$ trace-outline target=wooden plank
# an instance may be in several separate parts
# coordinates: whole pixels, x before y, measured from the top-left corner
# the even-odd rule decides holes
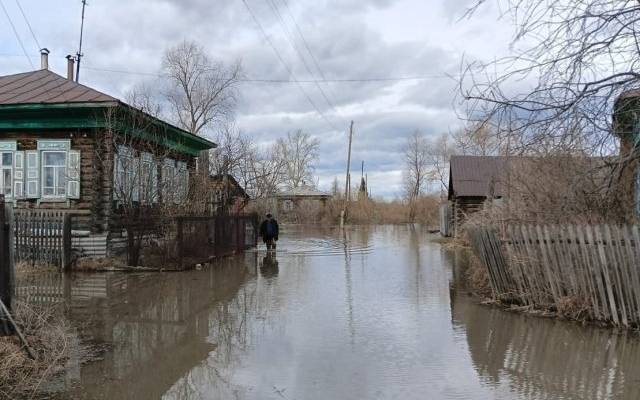
[[[616,302],[611,279],[611,274],[608,263],[602,229],[598,224],[594,228],[595,238],[600,262],[598,266],[604,281],[604,285],[607,295],[609,307],[613,321],[616,325],[620,325],[618,306]]]
[[[621,265],[616,242],[615,237],[610,226],[605,224],[604,229],[604,235],[605,239],[608,244],[607,249],[609,264],[609,268],[612,274],[611,278],[613,286],[613,289],[617,299],[617,304],[620,311],[622,324],[627,327],[629,326],[627,311],[627,303],[624,293],[622,275],[620,271]]]

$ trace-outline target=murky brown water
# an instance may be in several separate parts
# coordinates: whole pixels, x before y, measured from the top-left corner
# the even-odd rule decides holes
[[[452,289],[452,282],[462,263],[439,247],[425,231],[404,227],[350,228],[345,235],[334,229],[287,228],[279,244],[277,261],[266,259],[263,251],[249,253],[208,270],[161,274],[102,274],[82,275],[41,284],[39,288],[22,289],[22,293],[40,291],[33,301],[64,301],[69,304],[71,317],[81,335],[109,346],[102,360],[72,367],[69,373],[50,388],[80,399],[636,399],[640,398],[640,339],[563,322],[518,315],[475,304],[471,298]]]

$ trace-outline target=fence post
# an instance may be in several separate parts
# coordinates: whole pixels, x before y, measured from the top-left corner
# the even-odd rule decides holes
[[[69,271],[71,267],[71,251],[72,247],[71,220],[71,215],[67,213],[63,216],[62,248],[62,267],[65,271]]]
[[[14,332],[13,326],[10,322],[10,316],[4,314],[12,311],[12,299],[15,285],[14,282],[15,276],[14,265],[11,258],[10,231],[10,227],[6,220],[4,195],[0,195],[0,299],[7,309],[0,313],[0,336],[12,335]]]

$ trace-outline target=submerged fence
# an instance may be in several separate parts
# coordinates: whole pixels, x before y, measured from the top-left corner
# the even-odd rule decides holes
[[[177,258],[181,266],[205,262],[215,257],[241,252],[248,248],[256,246],[258,233],[258,219],[256,214],[247,216],[226,216],[204,217],[180,217],[176,219],[176,242]]]
[[[575,313],[582,313],[592,320],[606,321],[621,326],[640,326],[640,232],[638,226],[620,226],[600,225],[594,226],[509,226],[501,239],[496,231],[489,228],[472,228],[467,230],[474,252],[486,267],[495,297],[518,302],[527,305],[557,308],[561,310],[570,308]]]

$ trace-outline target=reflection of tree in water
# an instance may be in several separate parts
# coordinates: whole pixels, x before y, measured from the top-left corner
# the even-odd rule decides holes
[[[588,400],[593,399],[640,399],[640,342],[637,337],[620,335],[610,331],[577,326],[565,321],[546,320],[533,317],[513,314],[472,304],[469,299],[455,299],[454,324],[465,332],[472,360],[479,375],[491,385],[507,385],[510,390],[528,399],[547,399],[572,398]]]

